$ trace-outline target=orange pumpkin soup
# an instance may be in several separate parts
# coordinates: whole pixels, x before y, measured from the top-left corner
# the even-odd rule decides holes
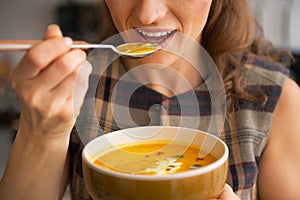
[[[215,156],[209,153],[203,158],[199,158],[200,147],[199,146],[182,143],[178,143],[167,141],[147,141],[149,142],[123,145],[97,158],[94,162],[95,165],[111,170],[125,173],[150,175],[161,174],[171,174],[190,170],[194,170],[210,164],[216,161],[218,159]]]

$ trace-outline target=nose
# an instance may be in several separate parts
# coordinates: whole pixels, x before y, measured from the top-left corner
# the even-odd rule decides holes
[[[164,0],[139,0],[136,7],[136,13],[137,17],[141,24],[146,25],[148,25],[156,23],[159,19],[163,18],[166,14],[168,9],[166,3],[164,3]]]

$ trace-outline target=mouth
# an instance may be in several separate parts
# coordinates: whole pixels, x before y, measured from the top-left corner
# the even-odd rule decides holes
[[[168,46],[167,45],[173,36],[175,34],[176,30],[167,30],[143,29],[137,29],[137,33],[147,42],[154,43],[159,43],[162,48],[166,46]]]

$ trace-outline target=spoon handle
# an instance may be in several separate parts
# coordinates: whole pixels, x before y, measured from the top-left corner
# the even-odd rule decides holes
[[[41,42],[41,40],[0,40],[0,51],[21,51],[30,49],[33,46]],[[111,45],[107,45],[91,44],[88,43],[83,41],[74,41],[72,45],[71,44],[71,48],[79,48],[83,49],[96,48],[115,48]]]
[[[150,55],[155,52],[161,49],[160,45],[156,43],[143,43],[139,42],[135,43],[127,43],[120,45],[116,47],[110,44],[91,44],[84,41],[74,41],[70,48],[89,49],[95,49],[99,48],[104,49],[110,49],[116,53],[121,56],[127,56],[133,58],[141,58]],[[0,52],[14,51],[18,51],[27,50],[31,48],[35,45],[41,42],[41,40],[0,40]]]

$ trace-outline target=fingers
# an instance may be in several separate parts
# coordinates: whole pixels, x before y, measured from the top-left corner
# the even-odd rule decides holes
[[[60,57],[48,67],[40,73],[40,74],[36,79],[37,82],[42,82],[44,83],[41,89],[46,90],[46,91],[51,90],[57,86],[64,79],[79,68],[85,60],[86,59],[86,55],[83,51],[76,49],[78,50],[73,50],[67,53]]]
[[[38,104],[46,104],[46,101],[42,99],[49,99],[54,102],[56,98],[59,102],[63,98],[67,98],[73,95],[73,89],[75,82],[75,78],[71,79],[69,77],[76,76],[81,65],[85,62],[86,54],[81,50],[72,50],[62,55],[54,61],[36,76],[30,79],[24,80],[22,81],[21,75],[20,71],[16,70],[17,75],[13,78],[15,81],[14,87],[21,101],[33,108],[38,107]],[[52,107],[50,101],[48,106]],[[88,82],[88,79],[84,80]],[[50,96],[49,94],[54,94]]]
[[[57,134],[64,133],[67,127],[73,127],[75,120],[79,113],[80,108],[83,102],[88,86],[88,77],[92,70],[90,64],[83,65],[86,61],[86,53],[78,49],[71,49],[72,40],[66,37],[62,37],[62,33],[58,26],[54,25],[50,25],[47,30],[44,36],[45,40],[39,43],[30,49],[16,67],[12,69],[10,78],[11,84],[17,95],[21,105],[23,126],[30,130],[38,130],[44,133]]]
[[[227,183],[224,188],[223,193],[228,194],[234,193],[233,192],[233,190]]]
[[[68,120],[72,118],[76,118],[78,116],[80,108],[83,102],[86,92],[88,88],[88,78],[92,70],[91,65],[87,62],[85,62],[72,73],[63,80],[56,88],[52,89],[49,93],[49,99],[55,99],[55,103],[54,101],[50,102],[55,106],[57,111],[61,110],[65,110],[67,113],[61,113],[65,115],[65,119],[62,118],[61,120]],[[54,113],[51,115],[55,115],[55,109],[53,109]],[[65,93],[67,95],[61,95]],[[67,109],[62,109],[66,107]]]
[[[59,26],[55,24],[52,24],[47,27],[47,31],[44,36],[44,40],[57,37],[63,37],[62,31],[61,31]]]
[[[57,58],[70,50],[70,45],[72,44],[72,40],[70,38],[66,37],[65,38],[59,37],[61,38],[55,38],[47,40],[44,42],[38,44],[29,50],[25,57],[22,59],[18,66],[18,71],[23,73],[17,78],[26,79],[31,79],[35,77],[45,68]]]
[[[50,25],[47,30],[44,36],[45,41],[41,42],[37,44],[29,50],[18,65],[13,69],[11,73],[18,79],[24,80],[33,78],[36,76],[55,59],[70,50],[70,46],[73,42],[71,38],[66,37],[62,37],[62,33],[60,29],[57,25]],[[17,74],[13,74],[15,70],[19,72]]]
[[[74,113],[76,117],[79,115],[80,109],[83,103],[84,99],[84,97],[88,89],[88,78],[89,76],[92,72],[92,65],[87,61],[85,61],[79,70],[79,75],[78,75],[75,83],[73,99],[74,111],[75,109]]]
[[[78,73],[79,68],[86,59],[86,55],[84,51],[78,49],[74,50],[69,50],[73,40],[67,37],[62,37],[62,33],[60,29],[57,25],[50,25],[47,30],[44,36],[45,40],[37,44],[31,48],[16,67],[11,70],[10,79],[12,87],[14,88],[19,98],[27,107],[36,108],[40,111],[39,104],[42,104],[47,107],[52,107],[50,103],[47,104],[47,100],[60,102],[62,98],[67,98],[73,94],[73,88],[71,89],[66,86],[66,83],[74,87],[74,79],[68,77]],[[60,89],[61,93],[57,94],[55,91],[56,88],[68,88],[63,91]]]
[[[226,184],[224,188],[223,193],[221,195],[219,199],[224,200],[240,200],[240,198],[234,193],[232,188],[227,184]]]
[[[23,120],[21,121],[26,121],[26,126],[29,126],[31,131],[37,129],[47,135],[50,135],[62,133],[67,129],[73,127],[76,117],[78,117],[84,98],[88,88],[88,79],[92,69],[91,65],[87,61],[81,66],[80,66],[70,74],[63,80],[54,88],[50,91],[45,92],[39,88],[35,89],[29,88],[28,87],[29,91],[25,92],[21,102],[23,112]],[[43,85],[41,82],[39,85]]]

